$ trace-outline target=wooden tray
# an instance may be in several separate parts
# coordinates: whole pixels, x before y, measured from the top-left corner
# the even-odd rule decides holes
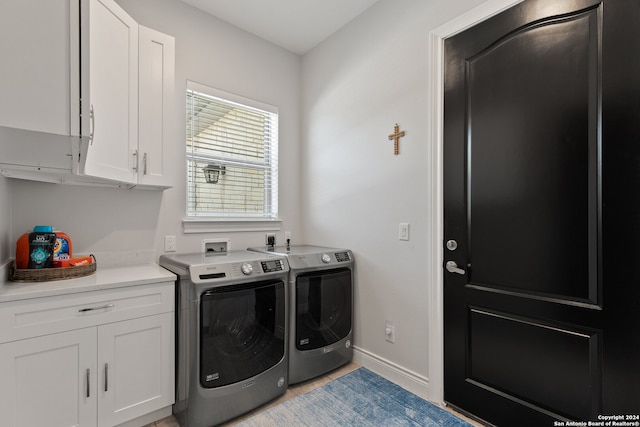
[[[75,266],[55,268],[33,269],[19,269],[15,268],[15,260],[11,265],[9,275],[9,279],[16,282],[38,282],[62,280],[77,278],[87,276],[93,274],[97,268],[97,262],[95,256],[91,254],[93,261],[91,264],[80,266]]]

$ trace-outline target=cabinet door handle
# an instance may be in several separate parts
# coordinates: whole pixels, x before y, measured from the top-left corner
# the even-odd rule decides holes
[[[90,371],[89,367],[86,371],[86,397],[89,398],[90,396]]]
[[[105,382],[104,391],[107,392],[108,390],[108,370],[109,366],[106,362],[105,365],[105,369],[104,367],[105,373]]]
[[[148,156],[146,152],[143,155],[143,175],[147,175],[147,160]]]
[[[91,145],[93,144],[95,129],[95,113],[93,104],[91,104],[90,107],[90,131],[89,140]]]
[[[103,306],[98,307],[94,307],[79,309],[79,312],[82,313],[96,310],[109,309],[114,307],[114,305],[112,302],[111,304],[107,304]]]
[[[132,153],[133,159],[133,171],[137,172],[138,170],[138,150],[136,150]]]

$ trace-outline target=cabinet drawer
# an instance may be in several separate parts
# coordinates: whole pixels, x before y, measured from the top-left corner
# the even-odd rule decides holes
[[[174,282],[161,283],[105,290],[31,299],[0,304],[0,343],[114,322],[168,312],[174,311]]]

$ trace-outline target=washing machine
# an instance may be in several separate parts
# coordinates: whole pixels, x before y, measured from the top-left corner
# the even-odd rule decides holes
[[[289,269],[287,259],[283,256],[245,251],[161,255],[159,264],[177,275],[176,290],[177,311],[176,322],[176,400],[173,411],[181,427],[211,427],[248,412],[285,393],[288,383],[288,293],[286,289]]]
[[[290,245],[292,246],[256,247],[248,249],[266,254],[275,254],[286,257],[289,263],[289,298],[290,302],[289,323],[289,384],[295,384],[329,372],[351,361],[353,356],[352,342],[353,336],[353,255],[351,250],[309,245]]]

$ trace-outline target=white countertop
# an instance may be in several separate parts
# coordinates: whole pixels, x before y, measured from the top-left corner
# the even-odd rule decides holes
[[[98,267],[94,274],[79,278],[43,282],[25,283],[8,281],[8,274],[4,274],[9,266],[0,267],[0,272],[3,273],[0,280],[0,303],[18,300],[93,291],[107,289],[164,282],[176,280],[176,276],[172,273],[156,264],[143,264],[118,267]]]

